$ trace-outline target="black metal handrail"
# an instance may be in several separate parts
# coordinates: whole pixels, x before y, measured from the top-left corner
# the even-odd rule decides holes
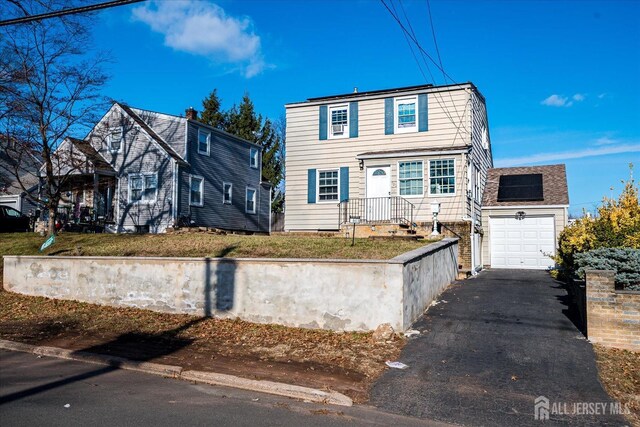
[[[339,225],[350,223],[380,224],[387,223],[404,225],[413,229],[414,219],[414,204],[403,198],[398,196],[390,197],[366,198],[352,198],[339,203]]]

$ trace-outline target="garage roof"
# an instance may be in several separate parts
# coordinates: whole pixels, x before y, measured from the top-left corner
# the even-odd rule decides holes
[[[568,205],[569,201],[565,164],[559,164],[555,165],[532,166],[522,167],[500,168],[488,169],[487,181],[483,197],[483,206],[515,206]],[[498,201],[499,186],[502,176],[523,175],[534,175],[537,174],[542,174],[542,200],[520,200]]]

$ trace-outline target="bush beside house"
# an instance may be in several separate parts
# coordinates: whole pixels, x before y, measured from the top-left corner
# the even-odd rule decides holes
[[[559,238],[558,249],[555,260],[559,267],[558,276],[567,280],[583,273],[584,269],[598,269],[602,268],[613,269],[619,272],[615,279],[627,287],[637,285],[638,276],[630,273],[638,272],[637,265],[638,253],[640,249],[640,205],[638,197],[638,188],[633,179],[626,182],[623,192],[617,200],[605,197],[603,203],[595,217],[584,216],[563,230]],[[608,251],[603,248],[627,248],[619,250]],[[589,254],[592,250],[600,250]]]

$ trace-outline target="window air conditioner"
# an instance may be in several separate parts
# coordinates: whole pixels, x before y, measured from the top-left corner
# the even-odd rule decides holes
[[[337,134],[343,134],[344,132],[344,124],[336,124],[332,125],[332,132],[334,135]]]

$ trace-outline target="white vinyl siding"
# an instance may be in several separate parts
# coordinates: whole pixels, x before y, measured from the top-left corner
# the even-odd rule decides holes
[[[204,205],[204,178],[200,176],[190,175],[189,186],[189,204],[193,206],[198,206],[200,207]]]
[[[424,193],[424,166],[422,160],[416,160],[412,161],[408,161],[398,162],[398,181],[399,195],[406,197],[422,197]]]

